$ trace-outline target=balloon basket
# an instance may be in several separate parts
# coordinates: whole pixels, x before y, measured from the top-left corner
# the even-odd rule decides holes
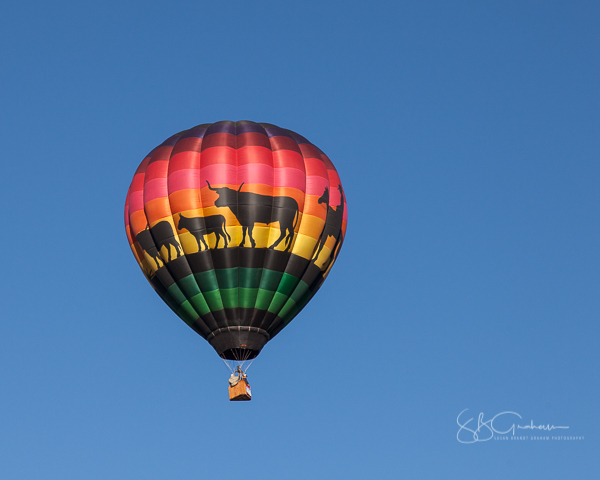
[[[243,378],[235,385],[229,385],[229,397],[230,401],[251,401],[251,391],[250,386],[245,378]]]

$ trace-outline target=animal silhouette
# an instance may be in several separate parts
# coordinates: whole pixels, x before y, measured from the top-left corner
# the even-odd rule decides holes
[[[344,196],[341,184],[337,187],[340,193],[340,205],[335,209],[329,205],[329,190],[326,186],[322,196],[318,200],[318,204],[326,204],[327,212],[326,223],[320,239],[319,246],[313,258],[315,263],[329,237],[333,237],[336,241],[330,258],[330,262],[339,251],[339,245],[343,242],[342,227],[344,208]]]
[[[297,201],[293,197],[263,195],[250,192],[241,192],[243,182],[237,191],[228,187],[213,188],[207,180],[208,188],[218,193],[218,198],[215,202],[216,207],[228,207],[242,226],[243,237],[239,247],[244,245],[247,233],[253,248],[257,246],[251,233],[256,223],[270,224],[279,221],[280,229],[280,236],[269,248],[273,249],[279,245],[281,241],[285,238],[285,252],[290,249],[299,215],[299,209]]]
[[[216,243],[215,247],[217,247],[222,236],[226,248],[228,245],[228,238],[231,239],[226,229],[226,218],[222,215],[214,215],[202,217],[194,217],[188,218],[181,214],[177,226],[178,230],[188,230],[196,239],[200,251],[201,249],[201,242],[207,250],[209,248],[203,236],[215,232],[216,239]]]
[[[142,248],[155,262],[159,269],[159,260],[164,264],[159,252],[164,245],[168,253],[168,261],[171,261],[171,246],[174,246],[176,251],[176,258],[180,256],[179,250],[183,256],[183,251],[179,243],[174,236],[173,230],[170,223],[166,221],[160,221],[151,228],[147,225],[145,229],[140,232],[136,235],[136,239]]]

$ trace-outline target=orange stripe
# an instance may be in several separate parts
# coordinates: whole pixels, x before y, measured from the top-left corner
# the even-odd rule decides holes
[[[147,219],[144,210],[138,210],[130,215],[131,228],[134,236],[146,228],[147,224]]]
[[[171,213],[169,201],[167,197],[162,197],[150,201],[145,204],[144,209],[149,223],[151,224],[162,218],[167,217],[171,217]]]
[[[319,196],[313,195],[306,195],[306,202],[304,206],[304,213],[321,219],[325,221],[327,214],[327,210],[326,205],[318,203]]]
[[[169,200],[173,214],[178,213],[189,210],[199,209],[201,206],[198,195],[198,189],[187,189],[185,190],[180,190],[169,195]]]

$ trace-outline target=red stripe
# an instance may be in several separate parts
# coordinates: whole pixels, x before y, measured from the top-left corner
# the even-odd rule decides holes
[[[266,165],[273,166],[273,156],[271,150],[267,148],[256,146],[249,146],[237,149],[237,165],[243,165],[253,163],[261,163]]]
[[[279,150],[273,152],[273,165],[276,167],[282,167],[295,168],[304,172],[305,170],[305,162],[302,156],[299,152],[295,152],[290,150]]]
[[[328,173],[324,163],[319,159],[310,158],[306,158],[304,161],[307,175],[321,176],[324,178],[329,179]]]
[[[200,153],[193,151],[187,151],[178,153],[172,156],[169,163],[169,175],[173,172],[180,170],[193,168],[198,169],[200,165]]]
[[[236,150],[232,148],[226,147],[215,147],[207,150],[203,150],[201,157],[201,168],[211,165],[218,165],[223,164],[236,165]]]
[[[131,191],[129,188],[126,197],[124,212],[124,222],[127,230],[128,228],[129,230],[129,198]]]
[[[168,171],[169,164],[168,160],[163,160],[155,162],[149,164],[146,171],[144,183],[146,184],[151,180],[158,178],[166,178]]]
[[[136,191],[143,190],[143,185],[144,181],[145,173],[137,173],[134,177],[130,186],[131,192]]]
[[[329,180],[331,186],[331,190],[335,190],[334,189],[337,191],[339,196],[339,191],[338,192],[337,188],[341,183],[338,173],[334,170],[328,170],[328,174]]]

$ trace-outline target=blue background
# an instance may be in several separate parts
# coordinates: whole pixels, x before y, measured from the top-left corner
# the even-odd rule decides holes
[[[0,20],[2,70],[0,74],[2,249],[0,348],[0,477],[10,479],[187,479],[229,477],[256,479],[363,478],[594,478],[598,472],[599,390],[599,149],[600,8],[597,2],[268,1],[250,2],[111,2],[12,2],[5,5]],[[227,119],[275,123],[304,135],[328,154],[340,173],[348,199],[349,225],[343,251],[326,284],[302,314],[263,351],[248,373],[255,397],[248,404],[227,402],[227,371],[213,350],[170,312],[145,281],[128,248],[122,214],[126,191],[137,165],[148,151],[174,133],[197,124]],[[566,425],[584,441],[495,441],[466,445],[457,442],[457,414],[467,407],[472,417],[510,410],[520,413],[524,423]]]

